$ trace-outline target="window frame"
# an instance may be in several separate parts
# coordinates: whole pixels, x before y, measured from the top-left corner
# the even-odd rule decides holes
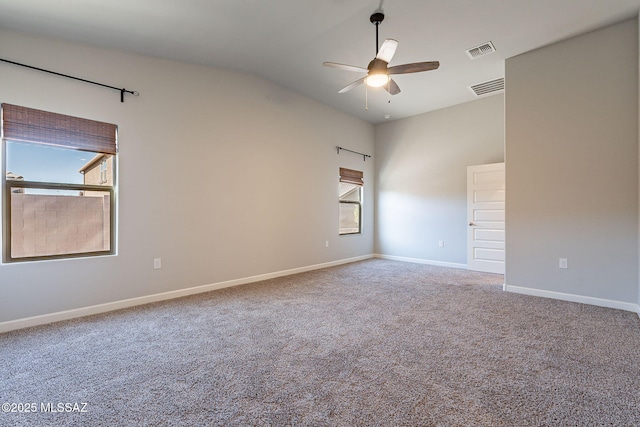
[[[2,251],[2,263],[16,263],[47,260],[82,258],[100,256],[115,255],[117,250],[117,209],[116,192],[118,180],[117,169],[118,146],[117,141],[117,126],[102,122],[22,107],[2,103],[2,133],[0,141],[0,168],[1,172],[0,183],[2,218],[0,224],[2,243],[0,247]],[[15,257],[12,251],[12,190],[17,188],[26,189],[63,190],[83,192],[92,191],[108,194],[109,202],[109,232],[109,249],[86,252],[72,252],[60,254],[27,256]],[[112,179],[111,185],[81,184],[72,184],[53,181],[45,182],[7,179],[7,148],[8,142],[15,144],[29,143],[75,150],[81,152],[110,154]],[[35,137],[27,132],[31,130],[26,128],[25,138],[21,138],[20,132],[16,133],[15,126],[10,130],[19,137],[15,138],[5,132],[5,107],[12,109],[12,119],[17,118],[15,110],[22,110],[34,114],[37,120],[44,116],[43,123],[35,123]],[[81,135],[79,139],[65,139],[72,134],[76,134],[78,123],[87,125],[88,133]],[[54,141],[39,139],[38,134],[43,129],[52,129]],[[113,131],[112,140],[107,147],[104,130],[105,126]],[[31,126],[31,122],[27,123],[22,117],[18,117],[21,126]]]
[[[339,226],[339,234],[340,236],[357,234],[362,234],[362,202],[360,201],[339,201],[339,205],[346,204],[353,204],[358,206],[358,230],[353,232],[341,232]],[[360,188],[358,192],[362,193],[362,188]]]
[[[358,190],[358,200],[341,200],[338,194],[338,205],[339,207],[344,204],[353,204],[358,206],[358,230],[351,232],[341,232],[340,222],[338,225],[338,232],[339,236],[354,235],[363,233],[363,205],[364,187],[363,172],[344,168],[340,168],[340,176],[339,183],[346,183],[354,185]],[[339,222],[340,220],[340,213],[339,215]]]
[[[7,180],[5,168],[6,150],[6,140],[2,140],[3,147],[2,176],[3,183],[2,206],[4,217],[2,222],[3,238],[2,242],[3,258],[3,263],[10,263],[34,261],[76,258],[110,255],[115,255],[116,251],[116,227],[115,220],[116,216],[115,183],[116,178],[115,173],[113,178],[114,182],[114,186],[99,185],[71,184],[44,182],[13,180]],[[109,235],[110,239],[109,250],[87,252],[69,253],[53,255],[22,257],[13,257],[11,250],[12,229],[11,206],[12,188],[58,190],[83,191],[97,191],[109,194]],[[112,159],[115,171],[115,154]]]

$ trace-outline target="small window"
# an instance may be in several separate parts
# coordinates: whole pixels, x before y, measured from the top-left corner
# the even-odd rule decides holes
[[[6,104],[2,104],[3,156],[3,260],[7,262],[111,254],[115,253],[114,219],[115,205],[114,194],[116,146],[116,126],[110,124]]]
[[[103,154],[102,158],[103,157],[100,163],[100,180],[99,184],[105,184],[108,182],[107,173],[108,172],[107,165],[107,159]]]
[[[352,234],[357,234],[362,232],[361,223],[362,225],[362,192],[364,183],[363,178],[363,172],[344,168],[340,168],[339,195],[339,235]]]

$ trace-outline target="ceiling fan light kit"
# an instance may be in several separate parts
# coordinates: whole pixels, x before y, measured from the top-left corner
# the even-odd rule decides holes
[[[390,67],[388,65],[395,53],[399,43],[393,39],[386,39],[379,48],[378,27],[384,19],[384,13],[379,8],[370,17],[370,22],[376,26],[376,55],[372,61],[368,64],[367,68],[330,62],[323,62],[324,66],[335,68],[347,71],[362,72],[366,72],[367,76],[361,78],[341,89],[338,93],[344,93],[362,84],[371,87],[383,87],[392,95],[400,94],[400,89],[396,82],[391,78],[391,74],[406,74],[438,69],[439,65],[438,61],[423,62],[406,64]]]
[[[367,86],[372,87],[381,87],[385,85],[389,82],[390,78],[387,74],[381,73],[377,73],[375,74],[370,74],[365,80]]]

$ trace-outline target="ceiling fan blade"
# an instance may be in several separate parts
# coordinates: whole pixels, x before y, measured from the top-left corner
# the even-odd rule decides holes
[[[392,79],[390,79],[388,84],[384,86],[387,91],[392,95],[395,95],[401,92],[400,88],[399,87],[396,82]]]
[[[359,79],[340,90],[338,93],[344,93],[364,83],[365,80],[367,76],[365,76],[360,79]]]
[[[384,61],[389,63],[393,57],[396,51],[398,45],[398,41],[391,39],[386,39],[383,43],[378,52],[376,58]]]
[[[323,62],[323,66],[339,69],[347,71],[361,72],[365,73],[369,71],[365,68],[354,66],[337,63],[331,62]]]
[[[404,64],[391,67],[390,66],[387,70],[389,74],[403,74],[420,72],[434,70],[439,68],[440,63],[437,61],[431,61],[429,62],[424,62]]]

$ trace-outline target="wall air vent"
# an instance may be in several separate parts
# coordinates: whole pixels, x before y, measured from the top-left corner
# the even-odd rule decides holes
[[[482,56],[495,52],[496,50],[494,46],[491,41],[489,41],[478,46],[471,48],[466,51],[468,55],[471,59],[475,59]]]
[[[475,96],[480,96],[485,95],[504,90],[505,86],[505,79],[503,78],[496,79],[470,86],[470,89],[477,95]]]

